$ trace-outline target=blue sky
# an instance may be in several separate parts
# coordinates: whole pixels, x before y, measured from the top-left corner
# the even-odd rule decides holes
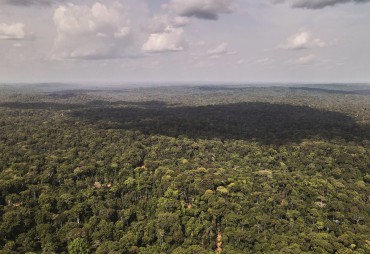
[[[0,0],[0,82],[46,82],[50,81],[65,82],[200,82],[326,82],[370,82],[370,1],[358,0],[155,0],[106,0],[102,1],[80,0],[73,1],[55,0]]]

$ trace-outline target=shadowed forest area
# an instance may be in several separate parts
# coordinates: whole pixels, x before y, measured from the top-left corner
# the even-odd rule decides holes
[[[292,253],[365,254],[370,252],[370,136],[369,95],[354,92],[362,89],[332,86],[318,88],[198,86],[194,87],[169,87],[118,89],[63,88],[44,85],[39,89],[36,84],[23,93],[19,88],[0,90],[0,253],[88,253],[109,254],[113,253],[236,254]]]
[[[131,130],[136,130],[149,135],[158,134],[174,137],[183,136],[194,139],[210,139],[217,138],[222,140],[230,139],[253,140],[265,144],[282,144],[292,142],[298,142],[311,137],[326,139],[340,138],[350,141],[361,141],[369,138],[369,128],[360,126],[350,117],[340,113],[320,110],[302,106],[296,106],[280,104],[256,103],[246,103],[192,107],[167,107],[156,101],[137,108],[121,108],[105,107],[73,111],[72,115],[78,119],[84,119],[92,123],[99,123],[106,128],[119,128]]]

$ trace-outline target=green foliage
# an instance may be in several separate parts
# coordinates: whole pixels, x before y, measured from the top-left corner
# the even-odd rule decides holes
[[[370,171],[369,112],[363,109],[370,108],[369,97],[352,94],[334,93],[284,88],[228,88],[190,87],[186,88],[153,88],[118,91],[75,91],[42,93],[37,91],[31,93],[7,92],[7,97],[0,92],[0,253],[195,253],[214,253],[218,247],[225,253],[311,253],[362,254],[370,252]]]
[[[84,239],[80,238],[77,238],[68,244],[68,253],[71,254],[88,254],[90,253],[89,249],[89,245],[88,244]]]

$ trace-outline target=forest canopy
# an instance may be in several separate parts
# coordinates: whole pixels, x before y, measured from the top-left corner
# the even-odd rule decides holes
[[[25,89],[21,86],[0,86],[0,253],[172,253],[176,254],[201,253],[309,253],[370,254],[370,99],[367,87],[344,86],[270,87],[235,86],[195,86],[131,88],[117,87],[91,88],[87,87],[67,88],[63,86],[30,85]]]

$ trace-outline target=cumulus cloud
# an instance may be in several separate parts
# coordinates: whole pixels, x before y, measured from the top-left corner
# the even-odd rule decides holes
[[[169,12],[165,14],[161,15],[155,15],[151,21],[144,29],[146,31],[150,34],[148,40],[144,43],[142,47],[142,51],[146,53],[156,53],[175,52],[184,51],[187,47],[188,44],[184,38],[184,27],[190,24],[190,20],[189,17],[183,16],[178,16],[169,10]]]
[[[190,24],[190,18],[193,17],[201,19],[217,20],[222,13],[229,13],[233,11],[232,0],[171,0],[170,3],[163,6],[168,10],[167,14],[154,16],[150,24],[149,24],[143,29],[150,33],[148,40],[142,45],[142,51],[146,53],[158,53],[183,51],[187,48],[188,44],[184,38],[184,27]],[[217,47],[208,51],[207,54],[212,58],[218,58],[222,55],[232,53],[227,50],[227,44],[223,43]]]
[[[183,29],[181,28],[168,27],[163,31],[159,32],[150,34],[149,38],[146,43],[142,46],[142,51],[149,53],[156,53],[171,52],[182,51],[186,49],[186,43],[183,37]]]
[[[117,4],[109,6],[100,3],[96,3],[90,7],[85,5],[78,5],[70,4],[63,6],[59,6],[54,13],[54,22],[56,26],[58,35],[55,41],[53,57],[59,59],[106,59],[123,57],[125,53],[125,49],[129,46],[131,30],[130,25],[130,21],[127,17],[121,5]]]
[[[169,8],[173,9],[178,15],[188,17],[193,17],[201,19],[216,20],[218,19],[220,14],[229,13],[233,12],[233,4],[232,6],[233,0],[172,0],[169,4]]]
[[[285,2],[289,2],[292,7],[295,8],[314,9],[319,9],[324,8],[329,6],[333,6],[338,4],[353,3],[365,3],[370,2],[370,0],[273,0],[273,2],[278,3]]]
[[[178,27],[182,27],[186,26],[190,24],[190,21],[188,17],[184,17],[178,16],[179,17],[175,17],[172,22],[173,24],[173,26]]]
[[[143,29],[147,31],[150,33],[159,33],[163,32],[170,27],[177,28],[184,27],[190,24],[190,19],[187,17],[176,16],[174,17],[168,14],[164,14],[166,15],[158,15],[154,16],[150,23]]]
[[[17,22],[19,23],[8,24],[4,23],[0,23],[0,39],[3,40],[21,40],[26,39],[25,25],[23,23]]]
[[[51,5],[55,3],[59,3],[63,1],[64,0],[0,0],[0,5],[7,5],[26,6],[46,6]]]
[[[303,30],[302,30],[288,38],[287,42],[283,45],[279,46],[279,48],[297,50],[320,47],[325,47],[326,45],[327,44],[320,39],[318,38],[313,38],[312,34],[310,32]]]

